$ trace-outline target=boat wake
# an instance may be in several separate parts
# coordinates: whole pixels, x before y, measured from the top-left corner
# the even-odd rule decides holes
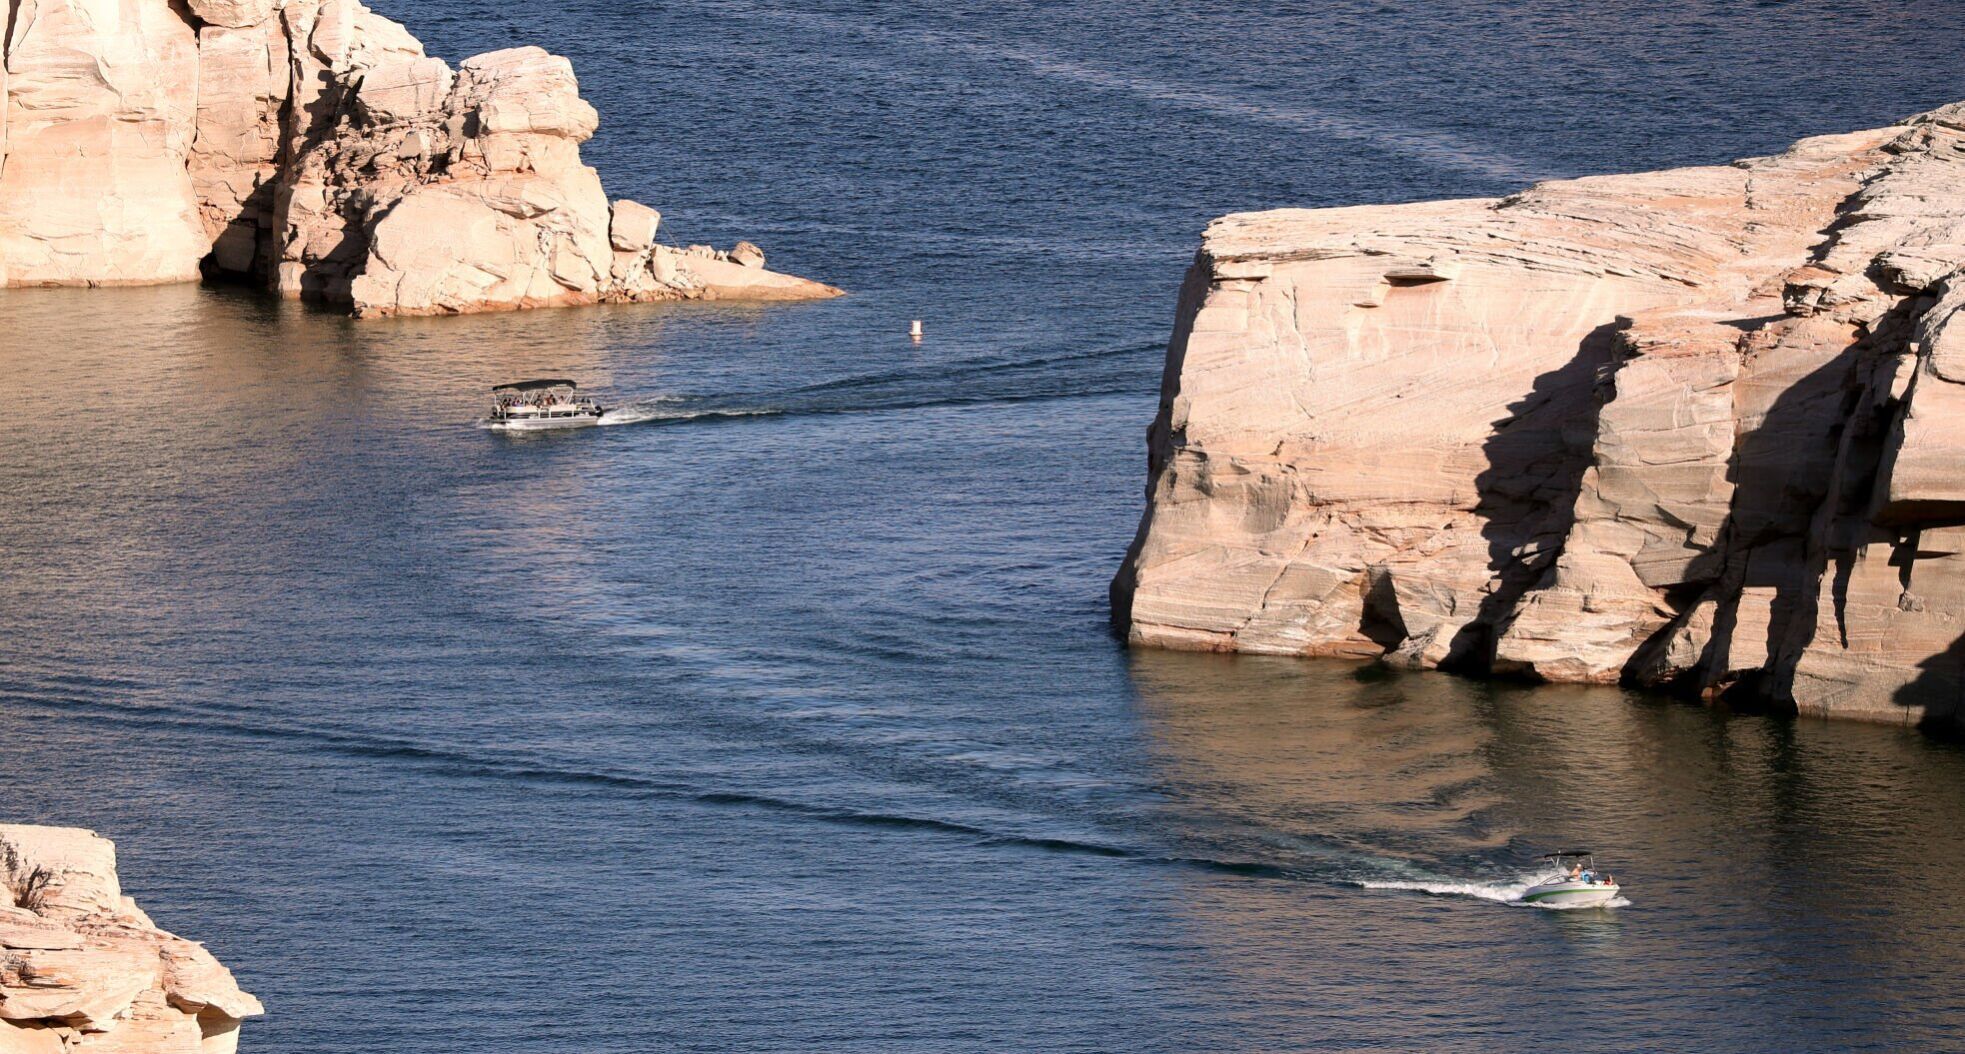
[[[589,423],[603,425],[669,425],[782,417],[886,412],[1106,396],[1132,392],[1136,386],[1128,374],[1114,372],[1112,364],[1148,353],[1154,344],[1125,342],[1049,356],[1024,348],[1007,348],[973,359],[888,369],[839,377],[774,391],[644,395],[605,412]],[[498,427],[496,422],[480,418],[478,427]],[[1072,373],[1064,377],[1049,376],[1061,367]]]
[[[780,415],[784,411],[770,408],[691,408],[675,397],[661,397],[655,399],[643,400],[605,412],[597,423],[603,426],[639,424],[653,422],[677,422],[707,419],[729,419]]]
[[[1540,879],[1532,876],[1516,880],[1485,882],[1456,881],[1447,879],[1435,880],[1364,880],[1357,883],[1367,889],[1420,892],[1441,896],[1462,896],[1502,903],[1524,903],[1520,897]]]

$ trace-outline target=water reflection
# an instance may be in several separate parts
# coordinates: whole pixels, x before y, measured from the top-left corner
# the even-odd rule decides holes
[[[1496,801],[1487,785],[1486,748],[1493,732],[1471,716],[1479,691],[1462,682],[1448,682],[1449,690],[1413,694],[1405,678],[1388,678],[1367,667],[1265,658],[1138,652],[1131,657],[1133,677],[1152,733],[1153,759],[1183,809],[1196,810],[1215,823],[1228,818],[1278,838],[1300,831],[1363,852],[1454,853],[1502,844],[1507,836],[1492,829],[1487,818]]]
[[[1488,949],[1506,944],[1519,970],[1550,972],[1540,996],[1510,991],[1496,1006],[1594,994],[1659,998],[1686,1014],[1701,1001],[1751,997],[1795,1015],[1792,1021],[1895,1026],[1888,1009],[1956,1005],[1934,964],[1955,961],[1962,944],[1952,921],[1965,879],[1949,862],[1965,858],[1965,755],[1904,730],[1731,715],[1608,689],[1516,687],[1326,663],[1225,656],[1136,653],[1130,662],[1155,766],[1180,824],[1292,868],[1319,889],[1193,881],[1187,894],[1190,931],[1227,961],[1246,960],[1249,946],[1275,947],[1281,959],[1236,967],[1240,985],[1278,999],[1276,989],[1347,963],[1343,998],[1450,1004],[1459,985],[1399,984],[1394,962],[1423,962],[1465,980],[1493,969]],[[1625,882],[1632,905],[1613,912],[1543,912],[1494,902],[1493,890],[1534,866],[1535,853],[1570,844],[1588,845]],[[1624,1008],[1634,1027],[1667,1027],[1669,1016]],[[1435,891],[1364,889],[1386,881]]]

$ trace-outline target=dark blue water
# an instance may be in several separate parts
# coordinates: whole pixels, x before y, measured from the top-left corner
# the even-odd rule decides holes
[[[1943,1050],[1964,1047],[1965,752],[1895,730],[1730,716],[1613,691],[1509,688],[1330,664],[1123,652],[1105,629],[1104,588],[1137,519],[1161,350],[1182,268],[1205,221],[1233,209],[1498,193],[1543,177],[1730,159],[1810,134],[1872,125],[1965,95],[1965,59],[1945,3],[1489,3],[862,5],[729,2],[502,4],[384,2],[445,57],[527,42],[570,54],[606,124],[588,151],[615,193],[656,205],[675,241],[759,240],[777,266],[851,288],[844,301],[759,309],[682,305],[363,324],[206,289],[15,293],[0,298],[0,371],[8,392],[60,406],[0,426],[0,816],[97,827],[122,846],[126,885],[163,924],[207,941],[270,1006],[245,1032],[246,1050],[282,1052],[1512,1050],[1560,1042],[1613,1051]],[[470,428],[487,384],[543,372],[645,401],[651,422],[525,441]],[[1633,901],[1613,913],[1550,913],[1504,903],[1546,847],[1596,842]]]

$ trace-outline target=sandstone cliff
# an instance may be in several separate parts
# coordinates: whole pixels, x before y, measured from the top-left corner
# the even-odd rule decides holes
[[[599,125],[566,60],[529,46],[468,58],[456,69],[430,56],[405,28],[352,0],[34,0],[2,0],[7,16],[0,75],[0,286],[140,284],[194,280],[202,273],[255,280],[285,296],[345,304],[361,315],[425,314],[661,299],[808,299],[838,295],[832,287],[764,270],[764,255],[746,242],[731,252],[659,244],[657,213],[630,201],[609,202],[596,172],[582,163],[579,149]]]
[[[65,1051],[144,1054],[229,1054],[237,1048],[240,1020],[264,1012],[258,1000],[239,989],[232,976],[203,946],[160,930],[119,888],[113,844],[91,832],[72,828],[0,825],[0,1054],[61,1054]]]
[[[1374,658],[1408,666],[1519,674],[1557,681],[1633,683],[1794,706],[1803,712],[1889,721],[1957,722],[1965,654],[1965,455],[1965,281],[1965,103],[1891,127],[1801,141],[1784,154],[1721,166],[1544,183],[1511,198],[1231,215],[1211,225],[1183,290],[1149,451],[1148,511],[1113,589],[1115,619],[1135,645]]]

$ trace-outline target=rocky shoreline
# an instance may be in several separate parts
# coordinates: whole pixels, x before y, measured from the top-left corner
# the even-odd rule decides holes
[[[579,155],[600,120],[580,94],[570,62],[534,46],[466,58],[457,68],[431,56],[405,27],[348,0],[7,0],[9,32],[0,69],[0,287],[138,285],[216,278],[254,282],[283,297],[344,305],[359,316],[424,315],[620,302],[695,299],[802,300],[840,295],[834,287],[766,270],[764,253],[746,242],[729,251],[661,244],[658,212],[632,201],[609,201],[598,175]]]
[[[1837,717],[1957,727],[1965,672],[1965,444],[1965,327],[1954,324],[1965,301],[1965,103],[1884,128],[1803,140],[1784,154],[1726,165],[1543,183],[1514,197],[1230,215],[1210,225],[1182,293],[1149,451],[1148,510],[1113,588],[1114,621],[1136,646],[1379,659],[1402,666],[1653,687]]]
[[[120,889],[113,844],[93,832],[74,828],[0,824],[0,1052],[7,1054],[56,1054],[73,1049],[115,1054],[229,1054],[236,1050],[241,1020],[264,1013],[260,1001],[240,989],[230,973],[202,945],[159,929]]]

